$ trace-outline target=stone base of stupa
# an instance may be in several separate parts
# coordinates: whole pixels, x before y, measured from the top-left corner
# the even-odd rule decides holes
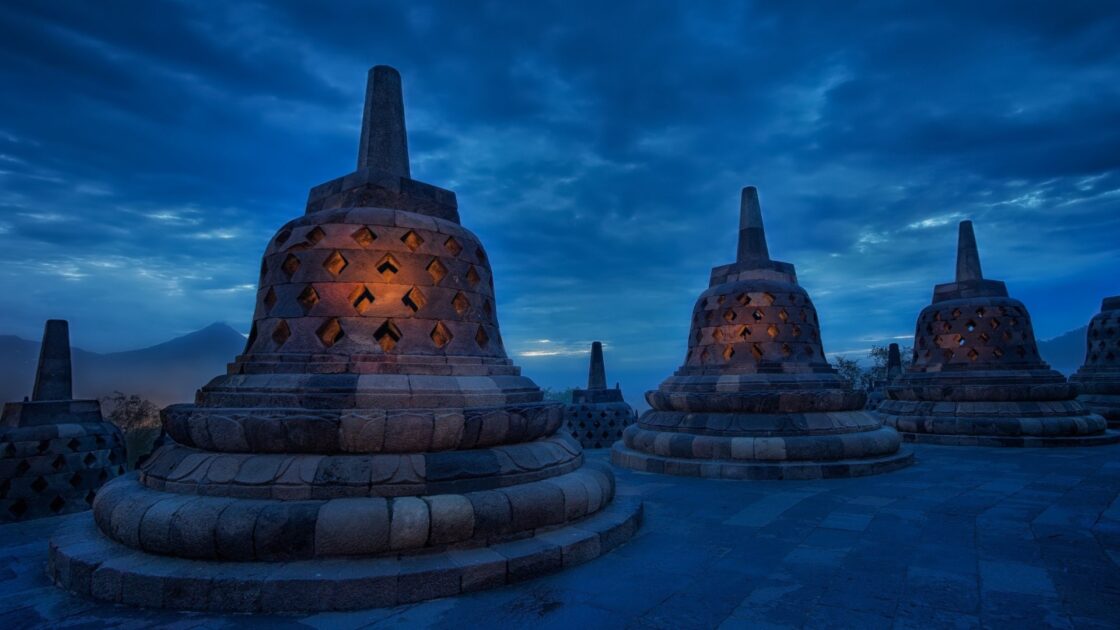
[[[392,606],[486,589],[530,579],[595,559],[629,540],[639,527],[642,517],[642,501],[620,496],[603,509],[582,521],[556,528],[539,530],[531,536],[486,546],[386,557],[341,557],[279,562],[227,562],[194,560],[143,553],[104,537],[91,519],[76,520],[63,526],[50,541],[48,573],[53,583],[73,593],[101,601],[154,608],[216,612],[287,612],[296,613],[351,610]]]
[[[1104,430],[1108,427],[1104,418],[1086,409],[1076,401],[959,402],[928,402],[889,400],[883,403],[878,412],[884,424],[895,428],[905,441],[935,444],[969,446],[1058,447],[1107,445],[1120,442],[1120,432]]]
[[[612,463],[639,471],[698,477],[761,480],[839,478],[885,473],[910,465],[914,458],[909,449],[900,446],[899,436],[893,429],[885,428],[866,411],[845,411],[826,413],[756,414],[654,412],[646,413],[638,422],[624,430],[623,439],[612,447]],[[697,432],[682,431],[686,426]],[[790,431],[796,424],[800,431]]]
[[[1120,376],[1113,372],[1105,378],[1096,377],[1082,372],[1075,375],[1070,381],[1076,384],[1080,393],[1077,399],[1086,409],[1105,418],[1110,429],[1120,429]]]
[[[0,428],[0,523],[27,520],[88,510],[98,489],[106,482],[122,474],[126,465],[125,446],[119,429],[107,422],[95,422],[52,424]]]

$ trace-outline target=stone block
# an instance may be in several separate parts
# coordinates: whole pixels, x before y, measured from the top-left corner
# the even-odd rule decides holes
[[[320,510],[316,524],[315,539],[316,556],[349,555],[370,555],[382,552],[389,548],[389,502],[382,498],[343,498],[326,501]]]

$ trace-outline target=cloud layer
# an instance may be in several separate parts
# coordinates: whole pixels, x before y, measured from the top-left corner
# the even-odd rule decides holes
[[[933,285],[952,276],[956,221],[975,219],[985,270],[1028,304],[1042,338],[1085,324],[1103,296],[1120,293],[1120,9],[1106,2],[821,3],[812,9],[788,3],[485,3],[83,3],[27,2],[0,5],[0,82],[0,287],[6,296],[0,330],[35,337],[45,317],[70,317],[76,342],[96,350],[137,347],[220,320],[248,329],[259,254],[273,229],[301,211],[307,188],[353,169],[366,67],[378,63],[394,64],[404,75],[414,177],[458,191],[464,223],[484,240],[494,263],[504,337],[529,374],[552,388],[578,384],[586,374],[582,350],[595,338],[606,342],[609,375],[635,400],[681,361],[693,299],[706,285],[708,268],[733,259],[739,187],[758,185],[773,257],[795,263],[821,314],[827,352],[852,352],[908,334]]]

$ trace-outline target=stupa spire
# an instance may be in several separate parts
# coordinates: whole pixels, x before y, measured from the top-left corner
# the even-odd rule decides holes
[[[588,390],[602,389],[606,389],[605,365],[604,362],[601,342],[595,341],[592,345],[588,381]]]
[[[741,262],[752,260],[770,261],[757,190],[754,186],[749,186],[742,189],[741,198],[739,233],[737,260]]]
[[[64,320],[48,320],[45,325],[38,364],[32,396],[32,401],[55,401],[72,399],[72,377],[71,358],[68,329],[68,322]]]
[[[898,343],[890,343],[888,349],[887,374],[888,381],[900,375],[902,371],[902,367],[900,349]]]
[[[389,66],[378,65],[368,70],[366,94],[358,160],[358,170],[372,168],[388,172],[401,177],[410,177],[410,170],[404,113],[401,77],[397,70]]]
[[[961,222],[959,226],[958,249],[956,267],[956,282],[974,281],[983,279],[980,260],[975,236],[972,221],[968,220]]]

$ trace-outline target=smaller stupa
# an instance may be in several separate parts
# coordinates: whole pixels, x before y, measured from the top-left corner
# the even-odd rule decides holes
[[[587,388],[572,390],[572,402],[565,408],[565,428],[585,449],[608,448],[616,441],[621,439],[622,431],[635,420],[634,410],[624,400],[620,389],[617,384],[614,388],[608,388],[601,342],[595,341],[592,345]]]
[[[1104,417],[1111,428],[1120,428],[1120,295],[1103,299],[1101,310],[1089,323],[1087,335],[1087,350],[1084,365],[1069,379],[1077,385],[1080,394],[1077,399],[1091,411]]]
[[[19,521],[80,511],[89,509],[97,490],[107,481],[123,473],[126,461],[124,444],[120,431],[112,424],[103,420],[98,400],[74,400],[72,394],[72,369],[67,320],[47,320],[45,327],[31,400],[5,404],[0,419],[0,522]]]
[[[874,382],[868,392],[868,396],[866,408],[874,411],[886,398],[886,386],[901,374],[902,370],[900,349],[897,343],[891,343],[888,347],[888,359],[883,378]]]
[[[1039,354],[1028,310],[1020,301],[1010,298],[1004,282],[983,278],[972,221],[960,223],[955,282],[935,285],[932,302],[917,319],[912,363],[906,372],[887,387],[888,398],[877,410],[885,425],[896,427],[906,440],[951,445],[1016,446],[1084,446],[1120,442],[1120,433],[1107,431],[1104,418],[1087,410],[1076,398],[1078,389],[1043,361]]]
[[[858,391],[828,363],[821,342],[817,312],[807,292],[798,284],[793,264],[770,259],[756,188],[742,189],[737,261],[711,269],[709,288],[696,300],[684,365],[645,397],[651,406],[611,449],[612,462],[632,469],[677,475],[743,479],[796,479],[849,477],[887,472],[909,465],[914,458],[909,448],[900,448],[900,436],[865,409],[866,392]]]

